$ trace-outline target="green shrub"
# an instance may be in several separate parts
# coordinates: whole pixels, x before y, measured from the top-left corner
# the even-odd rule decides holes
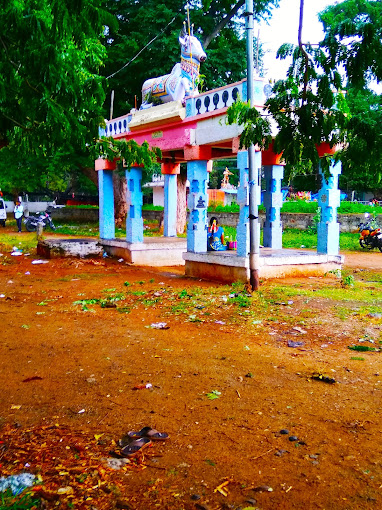
[[[316,213],[318,208],[318,202],[307,202],[303,200],[299,200],[295,201],[288,201],[284,202],[280,212],[291,213]]]
[[[162,206],[155,206],[152,204],[145,204],[142,206],[142,210],[162,211],[164,210],[164,207]]]

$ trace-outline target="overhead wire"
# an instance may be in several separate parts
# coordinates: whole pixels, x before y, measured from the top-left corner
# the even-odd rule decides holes
[[[162,35],[167,28],[175,21],[176,17],[175,15],[170,22],[162,29],[160,33],[148,42],[134,57],[118,70],[112,74],[106,77],[106,79],[109,79],[113,77],[127,67],[149,46],[161,35]]]

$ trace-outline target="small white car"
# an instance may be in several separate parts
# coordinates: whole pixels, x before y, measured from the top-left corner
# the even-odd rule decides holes
[[[4,201],[3,198],[0,197],[0,224],[4,227],[5,227],[7,216],[6,210],[6,206]]]

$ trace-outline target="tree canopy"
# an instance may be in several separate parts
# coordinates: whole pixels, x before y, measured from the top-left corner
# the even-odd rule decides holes
[[[252,143],[265,147],[270,143],[271,119],[277,126],[274,148],[277,152],[283,152],[283,157],[288,164],[315,170],[318,160],[316,145],[326,141],[331,147],[343,143],[344,150],[338,155],[343,161],[345,173],[358,172],[369,173],[379,181],[382,176],[382,167],[379,163],[380,159],[381,123],[380,97],[366,88],[373,80],[380,81],[382,74],[382,56],[381,31],[382,1],[347,0],[327,8],[320,16],[325,32],[325,38],[317,45],[304,44],[301,38],[304,0],[301,0],[300,23],[297,45],[285,44],[278,50],[278,58],[293,57],[285,79],[276,82],[272,95],[266,103],[266,115],[256,111],[248,104],[238,104],[231,108],[229,121],[243,124],[242,146],[247,146]],[[328,170],[328,160],[321,160],[324,169]]]
[[[115,114],[125,114],[134,104],[134,95],[139,95],[143,81],[149,76],[166,74],[179,59],[178,33],[186,17],[183,1],[177,0],[122,0],[9,0],[0,4],[0,15],[4,29],[0,36],[0,45],[3,57],[0,63],[0,185],[9,189],[29,191],[44,188],[47,182],[54,187],[61,188],[69,176],[84,170],[95,179],[91,172],[99,126],[109,114],[109,105],[104,99],[113,88],[116,95]],[[205,87],[210,87],[243,78],[245,72],[245,42],[241,30],[243,25],[239,16],[243,9],[244,1],[214,0],[194,1],[190,2],[191,19],[200,37],[208,44],[209,61],[202,73],[206,75]],[[279,0],[255,0],[255,9],[258,17],[267,17]],[[126,156],[144,158],[148,149],[131,146],[118,147]],[[132,64],[110,79],[105,78],[118,70],[137,54],[153,37],[158,37]]]

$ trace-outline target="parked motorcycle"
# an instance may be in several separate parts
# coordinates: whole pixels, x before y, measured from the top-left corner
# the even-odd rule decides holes
[[[369,249],[378,248],[382,253],[382,232],[377,223],[376,220],[367,213],[365,213],[365,222],[359,224],[358,229],[360,233],[359,243],[361,247],[365,249]]]
[[[35,215],[31,215],[25,218],[24,217],[24,222],[27,232],[35,232],[39,223],[43,225],[44,230],[47,226],[54,230],[56,228],[54,224],[50,215],[52,208],[48,207],[46,211],[42,213],[38,213]]]

